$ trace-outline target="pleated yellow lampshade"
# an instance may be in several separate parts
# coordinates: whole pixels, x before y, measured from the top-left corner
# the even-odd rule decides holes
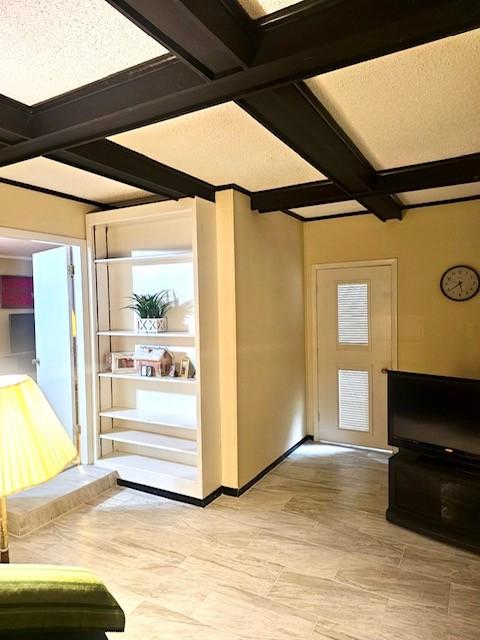
[[[0,496],[6,496],[44,482],[52,478],[65,468],[77,455],[75,447],[40,389],[30,377],[25,375],[0,376]]]

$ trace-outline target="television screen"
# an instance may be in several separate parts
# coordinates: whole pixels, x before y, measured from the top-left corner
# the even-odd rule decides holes
[[[396,446],[419,446],[456,453],[462,455],[480,457],[480,380],[444,377],[431,375],[400,372],[388,372],[388,418],[389,444]]]
[[[10,348],[12,353],[33,352],[35,351],[35,336],[34,313],[21,313],[19,314],[10,314],[9,317],[10,339]]]

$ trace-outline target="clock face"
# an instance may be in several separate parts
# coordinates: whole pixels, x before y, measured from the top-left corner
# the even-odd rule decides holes
[[[447,270],[443,275],[440,283],[441,289],[445,296],[454,301],[464,301],[469,299],[476,295],[479,290],[480,284],[480,278],[476,271],[470,267],[462,265],[457,265]]]

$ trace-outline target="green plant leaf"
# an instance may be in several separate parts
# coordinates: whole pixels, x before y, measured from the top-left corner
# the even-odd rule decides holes
[[[174,290],[166,289],[153,294],[141,294],[133,293],[129,298],[133,303],[123,308],[129,309],[135,312],[141,319],[152,318],[163,318],[176,302]]]

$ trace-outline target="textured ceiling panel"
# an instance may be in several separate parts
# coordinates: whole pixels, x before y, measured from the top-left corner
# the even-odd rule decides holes
[[[240,3],[250,16],[255,19],[296,4],[301,0],[239,0]]]
[[[106,203],[137,198],[146,195],[150,195],[149,193],[110,179],[48,159],[40,157],[0,168],[0,178],[5,178],[16,181],[53,190],[87,199]]]
[[[0,93],[26,104],[31,105],[79,87],[109,75],[166,53],[165,49],[103,0],[0,0]]]
[[[346,132],[378,170],[431,161],[480,151],[480,29],[321,75],[306,82]]]
[[[480,195],[480,182],[437,188],[428,189],[397,194],[404,204],[413,204],[433,202]]]
[[[352,201],[347,201],[327,204],[311,206],[293,209],[292,211],[306,218],[311,218],[328,216],[359,211],[365,211],[365,208],[356,201],[350,200]]]
[[[113,136],[111,140],[167,165],[214,184],[219,185],[234,183],[253,191],[324,179],[325,177],[234,103],[226,103],[169,120]]]

